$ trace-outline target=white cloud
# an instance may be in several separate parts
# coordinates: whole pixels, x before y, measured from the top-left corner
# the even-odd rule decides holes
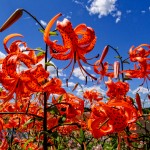
[[[74,87],[76,84],[73,82],[68,82],[68,87]],[[63,86],[66,86],[66,83],[63,83]]]
[[[132,94],[136,94],[138,92],[139,93],[146,94],[150,93],[150,91],[148,91],[148,89],[144,87],[139,87],[134,90],[130,90],[130,91]]]
[[[81,80],[85,80],[85,78],[82,73],[80,69],[81,68],[75,68],[73,72],[73,75]]]
[[[113,14],[111,15],[114,17],[116,17],[116,23],[118,23],[121,19],[122,12],[121,11],[117,11]]]
[[[0,52],[0,58],[4,58],[6,55],[4,53]]]
[[[6,56],[4,53],[0,52],[0,59],[7,57]],[[1,70],[1,66],[2,66],[0,63],[0,68]]]
[[[95,1],[89,1],[88,3],[92,2],[91,3],[90,7],[86,7],[89,12],[90,15],[93,15],[98,14],[99,19],[100,18],[104,16],[111,15],[115,17],[116,17],[116,23],[118,23],[120,21],[121,17],[121,11],[120,11],[116,8],[116,4],[117,0],[93,0]]]
[[[68,15],[67,14],[66,18],[69,19],[72,17]]]
[[[150,5],[148,9],[149,9],[150,12]]]
[[[45,21],[41,20],[40,19],[40,23],[44,26],[47,26],[47,23]]]
[[[77,77],[78,79],[80,79],[80,80],[85,80],[85,76],[88,76],[85,74],[85,72],[82,73],[79,67],[75,68],[73,72],[73,76]],[[89,66],[87,67],[86,66],[83,66],[85,68],[85,70],[89,71],[88,70],[91,70],[91,68]],[[91,74],[92,76],[96,76],[94,74]],[[84,74],[84,75],[83,74]]]
[[[88,86],[88,87],[84,85],[80,85],[82,86],[82,89],[79,85],[76,89],[77,94],[76,92],[76,94],[79,96],[80,96],[84,93],[83,92],[87,90],[91,90],[95,89],[96,91],[101,93],[103,96],[106,95],[106,91],[105,91],[102,89],[101,88],[99,85]],[[83,89],[84,91],[82,91]]]
[[[45,27],[47,26],[47,23],[45,21],[41,20],[40,21],[41,25]],[[38,23],[35,24],[38,25]]]

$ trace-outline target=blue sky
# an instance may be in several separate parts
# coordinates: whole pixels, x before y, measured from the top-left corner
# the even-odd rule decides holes
[[[75,27],[79,24],[84,23],[88,26],[94,29],[97,37],[97,41],[94,50],[87,56],[94,56],[99,53],[100,55],[105,45],[109,44],[118,49],[123,58],[127,58],[129,49],[132,45],[137,46],[143,43],[150,43],[150,0],[35,0],[29,0],[31,1],[23,0],[1,0],[0,7],[0,27],[9,16],[18,8],[23,8],[30,12],[33,15],[45,26],[53,16],[60,12],[64,15],[58,19],[61,21],[65,18],[68,18],[72,23],[73,27]],[[9,28],[0,34],[0,57],[2,58],[5,53],[2,42],[5,36],[12,33],[19,33],[24,35],[23,41],[26,41],[29,47],[34,48],[40,47],[44,49],[45,45],[43,41],[43,35],[37,30],[40,28],[30,16],[24,13],[22,17],[14,24]],[[79,68],[76,66],[75,70],[72,77],[69,81],[70,89],[72,89],[76,82],[80,82],[85,89],[93,88],[93,86],[98,90],[105,94],[106,88],[103,83],[98,85],[94,82],[89,82],[87,87],[84,83],[82,76],[79,71]],[[142,81],[142,80],[135,79],[133,84],[131,84],[131,90],[129,93],[130,95],[134,94],[137,90],[138,86]],[[105,60],[110,62],[114,62],[116,54],[111,50],[110,50]],[[69,69],[68,70],[60,73],[60,77],[65,80],[68,75]],[[60,64],[60,61],[54,61],[55,65],[62,69],[65,65],[65,62]],[[140,90],[141,94],[145,95],[148,91],[145,84]],[[88,66],[84,66],[92,75],[93,73],[92,68]],[[50,67],[51,75],[54,75],[54,70]],[[94,63],[97,59],[90,61],[90,63]],[[76,92],[80,93],[80,88],[78,88]],[[130,68],[127,64],[125,67]]]

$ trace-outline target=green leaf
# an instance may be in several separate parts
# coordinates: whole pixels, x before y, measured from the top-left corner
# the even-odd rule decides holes
[[[43,121],[44,118],[40,117],[42,118],[39,117],[35,117],[35,120],[42,121]]]
[[[23,126],[25,127],[29,124],[35,121],[35,119],[33,118],[31,119],[29,119]]]
[[[55,138],[57,138],[59,135],[57,131],[55,131],[50,134]]]
[[[63,95],[61,95],[58,100],[58,103],[62,103],[61,102],[63,98]]]
[[[39,139],[41,135],[44,134],[50,137],[51,137],[50,133],[46,131],[41,131],[39,135],[38,134]]]
[[[55,69],[56,67],[53,63],[49,62],[46,62],[45,65],[49,66],[53,66]]]
[[[136,124],[140,126],[142,128],[143,128],[143,124],[142,126],[141,122],[137,121]]]
[[[2,90],[4,89],[0,87],[0,92],[4,91]]]
[[[46,53],[42,51],[38,53],[37,56],[41,56]]]
[[[59,118],[58,123],[60,124],[64,123],[66,119],[66,115],[65,114],[63,115]]]
[[[49,35],[54,36],[58,35],[55,31],[51,31],[50,30]],[[44,33],[44,30],[43,29],[39,29],[40,32],[43,33]]]
[[[83,132],[82,128],[80,128],[80,139],[81,143],[85,142],[85,138],[84,131]]]
[[[123,57],[119,56],[115,56],[115,58],[117,58],[121,59]]]
[[[47,108],[47,112],[49,112],[54,115],[57,114],[58,116],[59,112],[56,106],[51,106]]]
[[[123,60],[123,63],[130,64],[130,62],[129,62],[125,60],[124,62]]]
[[[23,147],[23,150],[26,150],[27,145],[31,142],[32,142],[37,138],[32,138],[28,139],[25,143]]]
[[[84,112],[90,112],[92,110],[90,108],[86,107],[84,108]]]

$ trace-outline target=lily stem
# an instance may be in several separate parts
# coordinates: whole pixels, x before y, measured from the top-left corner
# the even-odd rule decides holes
[[[22,10],[35,20],[40,26],[44,31],[45,29],[42,25],[36,18],[36,17],[31,14],[31,13],[24,9],[22,9]]]

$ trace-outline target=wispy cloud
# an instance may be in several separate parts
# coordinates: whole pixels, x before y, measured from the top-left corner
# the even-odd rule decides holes
[[[47,23],[45,21],[41,20],[40,19],[40,23],[44,26],[47,26]]]
[[[127,15],[128,14],[132,12],[131,10],[126,10]]]
[[[47,26],[47,23],[45,21],[41,20],[40,21],[41,25],[45,27]],[[38,23],[35,24],[38,25]]]
[[[84,3],[78,0],[72,0],[73,2],[77,4],[83,6],[81,7],[85,7]]]
[[[133,90],[130,89],[130,91],[132,94],[136,94],[137,92],[142,94],[146,94],[150,93],[150,92],[147,88],[143,87],[139,87]]]
[[[88,2],[91,3],[89,7],[87,5],[86,7],[89,12],[90,15],[93,15],[98,14],[98,17],[101,18],[101,17],[110,15],[116,18],[116,23],[118,23],[121,19],[121,11],[117,9],[116,4],[117,0],[96,0]]]
[[[141,13],[144,14],[147,12],[144,10],[142,10]]]
[[[65,18],[70,19],[72,15],[72,12],[67,13],[65,16],[64,14]]]
[[[120,11],[118,11],[113,14],[111,15],[116,18],[115,22],[118,23],[121,19],[122,12]]]

